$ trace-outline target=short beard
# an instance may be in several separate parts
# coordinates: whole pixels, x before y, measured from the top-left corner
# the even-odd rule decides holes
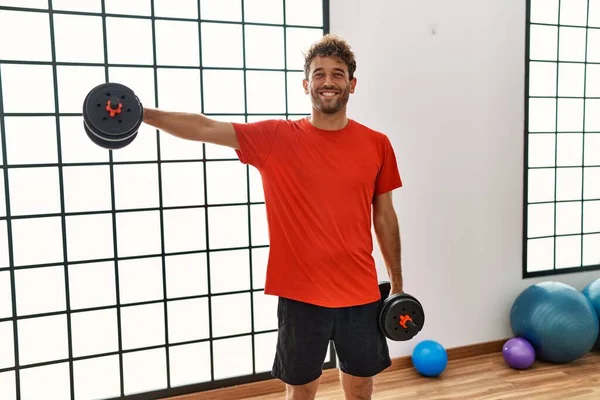
[[[321,100],[319,96],[318,91],[327,88],[320,88],[316,90],[311,90],[311,98],[313,107],[322,112],[326,114],[332,114],[336,113],[344,107],[348,103],[350,92],[350,87],[346,86],[341,92],[337,101],[330,106],[326,106]]]

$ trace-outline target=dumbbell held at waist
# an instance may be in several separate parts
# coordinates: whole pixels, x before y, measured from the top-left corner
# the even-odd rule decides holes
[[[381,295],[381,299],[379,315],[379,325],[381,330],[388,339],[395,341],[406,341],[411,339],[421,331],[424,325],[425,317],[423,308],[420,302],[414,297],[406,293],[400,293],[389,295],[391,288],[390,282],[380,282],[379,287]]]
[[[83,119],[84,129],[90,139],[96,144],[104,148],[112,150],[123,148],[133,142],[143,121],[144,112],[143,107],[139,99],[131,89],[122,84],[109,82],[101,84],[93,88],[86,96],[83,103]]]

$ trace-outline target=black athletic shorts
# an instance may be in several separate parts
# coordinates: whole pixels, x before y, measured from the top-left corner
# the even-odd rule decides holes
[[[332,342],[336,351],[340,370],[348,374],[360,377],[372,377],[392,365],[386,340],[378,325],[378,313],[381,301],[358,306],[339,308],[326,308],[280,297],[278,304],[278,334],[274,364],[272,370],[272,375],[290,385],[301,385],[306,384],[320,377],[330,341]]]

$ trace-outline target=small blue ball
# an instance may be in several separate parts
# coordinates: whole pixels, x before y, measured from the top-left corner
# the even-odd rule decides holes
[[[428,377],[437,377],[445,370],[448,360],[447,352],[441,344],[432,340],[424,340],[415,347],[412,353],[412,362],[415,369],[422,375]]]

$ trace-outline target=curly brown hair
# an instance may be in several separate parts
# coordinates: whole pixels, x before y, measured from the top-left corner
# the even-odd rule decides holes
[[[347,41],[334,34],[327,34],[311,45],[307,52],[304,54],[305,60],[304,70],[306,78],[308,79],[311,61],[316,57],[331,57],[347,65],[349,75],[349,79],[353,79],[356,68],[356,63],[355,56],[350,46]]]

